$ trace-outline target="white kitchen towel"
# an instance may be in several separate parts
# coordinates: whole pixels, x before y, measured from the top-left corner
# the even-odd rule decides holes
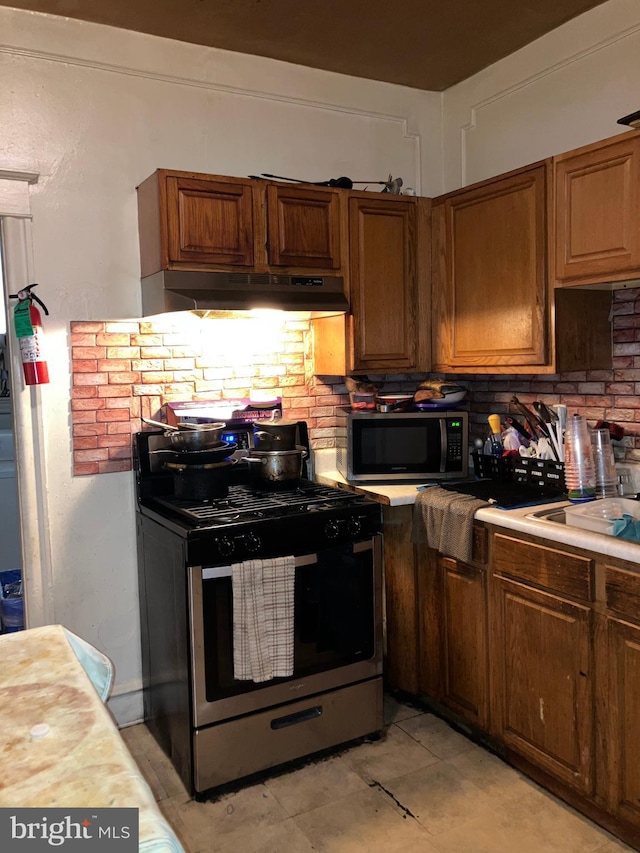
[[[251,560],[232,564],[234,675],[235,679],[262,682],[278,677],[288,677],[293,674],[294,660],[294,594],[295,560],[293,556],[262,560]]]

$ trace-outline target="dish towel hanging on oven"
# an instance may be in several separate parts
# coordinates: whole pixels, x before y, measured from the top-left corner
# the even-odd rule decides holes
[[[288,677],[293,674],[294,660],[294,592],[295,560],[293,556],[272,559],[243,561],[232,565],[234,674],[235,679],[262,682],[278,677]]]

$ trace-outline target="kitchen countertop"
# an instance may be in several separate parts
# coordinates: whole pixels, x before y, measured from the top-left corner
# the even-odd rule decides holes
[[[485,523],[527,534],[553,542],[572,546],[630,562],[640,563],[640,544],[630,541],[572,526],[527,518],[530,514],[549,508],[559,508],[572,505],[567,501],[506,510],[486,506],[476,512],[475,519]],[[335,486],[365,495],[386,506],[414,505],[418,489],[417,484],[385,485],[350,485],[335,468],[335,452],[322,451],[322,455],[316,451],[315,480],[324,485]]]

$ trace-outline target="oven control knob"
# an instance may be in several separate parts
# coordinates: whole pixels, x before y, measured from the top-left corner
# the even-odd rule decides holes
[[[218,549],[221,556],[225,557],[229,556],[234,553],[235,547],[235,543],[227,537],[222,537],[217,540]]]
[[[352,535],[356,535],[360,532],[362,527],[360,518],[353,516],[348,519],[347,524],[347,528],[348,532]]]
[[[261,541],[259,537],[251,533],[245,536],[244,541],[245,546],[248,552],[254,553],[260,549],[261,545]]]
[[[325,525],[324,532],[327,538],[332,539],[337,538],[340,532],[338,521],[332,520]]]

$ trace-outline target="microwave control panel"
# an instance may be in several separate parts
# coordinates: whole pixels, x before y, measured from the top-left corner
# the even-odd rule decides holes
[[[463,433],[464,419],[456,417],[449,417],[446,422],[447,443],[446,466],[447,470],[454,470],[459,469],[465,450],[463,438]]]

